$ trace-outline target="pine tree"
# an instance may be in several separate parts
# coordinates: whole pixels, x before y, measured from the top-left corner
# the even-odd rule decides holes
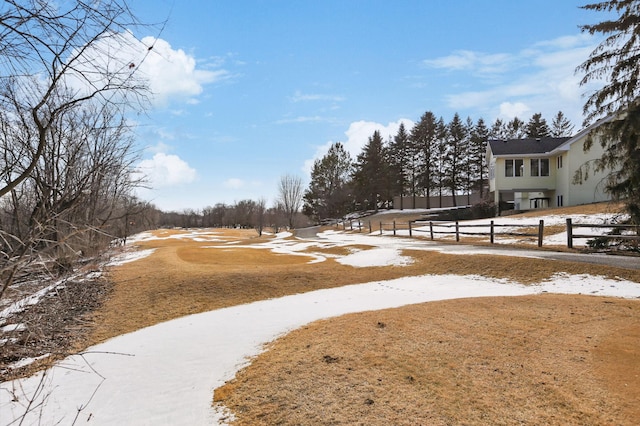
[[[484,183],[487,178],[486,158],[486,145],[489,138],[489,129],[487,128],[483,119],[479,118],[471,131],[469,152],[470,162],[474,168],[477,181],[476,187],[479,191],[481,197],[483,197]]]
[[[546,137],[550,136],[551,132],[547,123],[545,119],[543,118],[541,113],[534,113],[525,127],[525,131],[526,137],[531,138],[539,138]]]
[[[464,152],[463,153],[461,179],[462,177],[462,188],[467,196],[467,205],[471,205],[470,197],[475,181],[477,178],[477,173],[476,168],[471,156],[472,151],[471,144],[471,138],[474,128],[473,120],[469,117],[467,117],[465,124]]]
[[[387,158],[382,138],[379,131],[376,130],[363,148],[362,152],[358,155],[353,176],[353,181],[355,192],[357,202],[365,209],[372,209],[377,211],[381,202],[389,201],[381,198],[388,193],[386,185],[387,181],[388,165],[386,161]]]
[[[436,125],[436,150],[438,154],[436,161],[437,174],[435,183],[438,190],[439,200],[439,207],[443,207],[442,198],[444,190],[447,185],[447,178],[446,169],[447,155],[449,143],[449,129],[441,116]]]
[[[581,30],[592,35],[598,33],[606,36],[605,40],[599,44],[586,61],[581,64],[577,70],[584,73],[581,83],[583,85],[591,81],[605,78],[607,82],[601,89],[596,91],[589,96],[584,106],[584,111],[586,115],[585,125],[590,123],[599,118],[605,117],[629,108],[638,98],[640,94],[640,83],[638,79],[640,72],[640,0],[610,0],[584,5],[583,9],[609,13],[614,12],[618,14],[618,20],[606,20],[596,24],[581,26]]]
[[[619,15],[617,20],[608,19],[596,24],[581,26],[582,31],[591,34],[599,33],[606,37],[577,69],[584,74],[580,84],[606,79],[604,86],[590,95],[584,105],[585,125],[589,124],[600,118],[607,118],[589,135],[584,149],[589,149],[597,137],[605,151],[602,157],[594,162],[595,170],[607,172],[606,190],[616,199],[624,200],[633,223],[640,224],[640,82],[638,78],[640,72],[640,0],[611,0],[584,5],[583,9]],[[574,180],[580,183],[588,164],[576,173]]]
[[[403,123],[401,122],[397,133],[389,144],[388,150],[389,160],[389,172],[393,195],[398,194],[400,197],[400,208],[404,209],[403,201],[404,195],[411,192],[411,187],[415,188],[415,179],[414,158],[409,136]]]
[[[347,213],[351,202],[349,191],[351,174],[353,165],[350,156],[341,142],[332,144],[326,155],[321,159],[315,161],[311,173],[311,179],[308,190],[304,193],[304,200],[303,213],[310,217],[314,217],[318,222],[326,218],[338,218]]]
[[[435,115],[431,111],[427,111],[422,116],[420,120],[412,129],[410,139],[417,155],[421,172],[419,173],[418,178],[420,185],[424,190],[425,197],[427,202],[426,207],[431,209],[430,201],[431,191],[435,186],[433,176],[435,163],[436,121]]]
[[[454,116],[448,127],[448,142],[446,154],[444,162],[446,180],[448,188],[452,196],[453,206],[457,206],[456,195],[457,191],[463,187],[464,166],[465,158],[467,151],[467,129],[457,113]]]
[[[490,131],[490,138],[497,140],[504,140],[508,139],[505,123],[499,118],[496,118],[495,122],[492,125]]]
[[[566,117],[562,111],[558,111],[552,122],[550,130],[550,135],[553,137],[566,137],[571,136],[574,128],[574,126]]]
[[[515,116],[512,120],[507,123],[505,128],[506,130],[506,139],[518,139],[523,138],[526,134],[524,121]]]

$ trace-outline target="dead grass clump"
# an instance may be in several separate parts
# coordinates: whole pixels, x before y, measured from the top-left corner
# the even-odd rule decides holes
[[[249,249],[245,247],[236,247],[232,246],[215,248],[211,247],[205,248],[193,246],[179,248],[176,253],[179,259],[187,263],[202,265],[216,265],[227,268],[235,266],[248,267],[268,265],[290,265],[307,263],[314,258],[301,255],[293,255],[273,253],[272,251],[258,248],[254,249]]]
[[[318,322],[293,332],[277,341],[232,381],[215,391],[215,400],[235,412],[237,425],[305,424],[430,425],[543,424],[554,425],[577,424],[609,424],[636,425],[640,414],[636,403],[640,395],[640,301],[578,296],[543,295],[512,298],[489,298],[436,302],[383,311],[355,314]]]

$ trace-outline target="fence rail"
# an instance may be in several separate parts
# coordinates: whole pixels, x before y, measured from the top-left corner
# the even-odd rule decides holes
[[[605,224],[574,224],[571,218],[566,218],[567,240],[567,248],[573,248],[573,240],[577,238],[596,238],[610,240],[632,240],[640,241],[640,226],[636,225]],[[619,232],[623,230],[634,230],[636,235],[609,234],[593,235],[577,234],[574,232],[574,228],[590,228],[597,229],[601,228],[612,229]]]
[[[429,234],[429,239],[434,240],[437,235],[455,235],[456,242],[460,241],[460,236],[488,236],[492,245],[497,237],[504,236],[536,237],[538,247],[542,247],[544,236],[544,220],[539,220],[538,224],[496,224],[492,219],[488,224],[462,224],[458,221],[452,222],[422,221],[396,222],[379,222],[379,232],[381,236],[384,231],[392,231],[395,237],[400,230],[408,230],[409,236],[413,237],[414,233],[420,233]],[[573,248],[573,240],[579,238],[586,238],[593,239],[598,238],[610,240],[634,240],[640,242],[640,226],[636,225],[602,224],[574,224],[571,218],[566,218],[567,248]],[[635,231],[634,235],[617,233],[613,234],[579,234],[574,232],[576,228],[627,230]],[[370,221],[365,225],[361,220],[342,222],[343,229],[357,230],[361,232],[366,229],[373,234],[373,226]],[[517,232],[513,231],[499,232],[501,228],[537,229],[537,232]],[[465,231],[465,228],[484,228],[488,228],[488,232]],[[420,229],[428,226],[428,229]]]

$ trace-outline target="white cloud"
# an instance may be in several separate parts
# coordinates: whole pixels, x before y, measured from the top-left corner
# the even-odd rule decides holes
[[[202,93],[204,85],[225,79],[229,77],[229,72],[223,69],[209,70],[198,68],[196,59],[181,49],[174,50],[166,40],[149,37],[145,37],[141,41],[144,46],[154,46],[139,67],[140,72],[148,79],[151,90],[157,103],[165,104],[174,99],[182,99],[193,103],[193,97]]]
[[[351,156],[354,159],[361,153],[362,149],[376,130],[380,132],[381,137],[386,141],[397,134],[400,124],[403,123],[408,133],[415,123],[409,119],[402,119],[383,125],[384,124],[368,121],[359,121],[351,123],[345,133],[346,137],[346,141],[341,141],[345,149]],[[317,147],[313,157],[304,161],[303,171],[309,175],[316,159],[320,159],[326,155],[334,141],[329,141],[326,143]]]
[[[454,71],[469,70],[482,73],[488,73],[503,72],[512,64],[514,59],[511,55],[502,53],[494,54],[488,54],[481,52],[477,52],[466,50],[459,50],[447,56],[429,60],[424,60],[423,64],[429,67],[450,70]]]
[[[91,46],[83,51],[74,65],[75,73],[68,73],[67,84],[82,91],[94,91],[96,87],[101,87],[108,84],[112,86],[146,83],[152,93],[151,100],[155,105],[165,105],[175,100],[191,103],[198,102],[195,98],[203,92],[204,85],[230,78],[231,74],[223,68],[209,69],[202,69],[209,64],[199,64],[195,58],[181,49],[173,49],[167,41],[151,37],[145,37],[139,40],[130,32],[121,32],[98,40]],[[108,74],[109,82],[103,77]]]
[[[465,51],[457,51],[448,56],[424,61],[428,67],[460,72],[466,87],[472,85],[475,89],[471,91],[451,92],[445,96],[448,106],[454,110],[463,109],[480,111],[490,116],[484,118],[491,120],[496,117],[512,117],[516,115],[523,119],[529,119],[524,114],[541,112],[548,120],[561,109],[576,125],[582,122],[582,94],[590,90],[590,86],[580,87],[580,76],[575,73],[576,67],[582,63],[597,44],[595,38],[585,34],[566,36],[533,44],[513,54],[505,53],[486,54],[481,52]]]
[[[154,153],[164,153],[171,150],[171,147],[167,144],[161,141],[158,142],[158,143],[153,146],[146,148],[146,151]],[[173,139],[172,137],[168,138],[161,136],[161,138],[166,139]]]
[[[145,176],[149,186],[154,189],[168,187],[193,182],[197,176],[196,170],[189,166],[189,164],[176,155],[168,155],[159,151],[150,159],[142,160],[137,167],[137,173]]]
[[[500,117],[508,119],[512,119],[517,117],[526,121],[526,118],[531,111],[531,110],[528,106],[521,102],[513,103],[508,102],[504,102],[500,104]]]
[[[337,95],[319,94],[305,94],[300,91],[296,91],[293,96],[289,97],[292,102],[315,101],[324,101],[341,102],[346,99],[342,96]]]
[[[245,185],[245,181],[241,179],[237,178],[231,178],[226,180],[223,184],[225,188],[234,189],[240,189],[244,187]]]
[[[289,118],[278,120],[274,123],[279,124],[304,123],[309,122],[322,122],[329,121],[329,119],[321,117],[322,116],[298,116],[300,117]]]

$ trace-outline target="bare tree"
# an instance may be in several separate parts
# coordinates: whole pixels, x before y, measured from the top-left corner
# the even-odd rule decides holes
[[[5,226],[8,215],[3,215],[0,245],[0,298],[18,271],[35,255],[60,256],[61,242],[85,241],[87,229],[106,234],[105,228],[123,207],[133,185],[128,169],[132,161],[131,144],[124,118],[127,110],[145,108],[148,93],[145,81],[137,76],[136,71],[153,46],[144,46],[134,38],[131,31],[138,23],[124,0],[47,2],[34,0],[5,0],[0,6],[0,152],[0,207],[14,216],[9,227]]]
[[[288,174],[281,177],[279,182],[278,191],[279,194],[278,201],[284,211],[288,221],[288,225],[290,229],[294,229],[296,215],[302,204],[303,192],[302,179],[298,176]]]
[[[262,236],[264,225],[265,227],[266,211],[266,198],[260,198],[256,203],[254,213],[255,217],[254,221],[254,225],[259,235]]]

